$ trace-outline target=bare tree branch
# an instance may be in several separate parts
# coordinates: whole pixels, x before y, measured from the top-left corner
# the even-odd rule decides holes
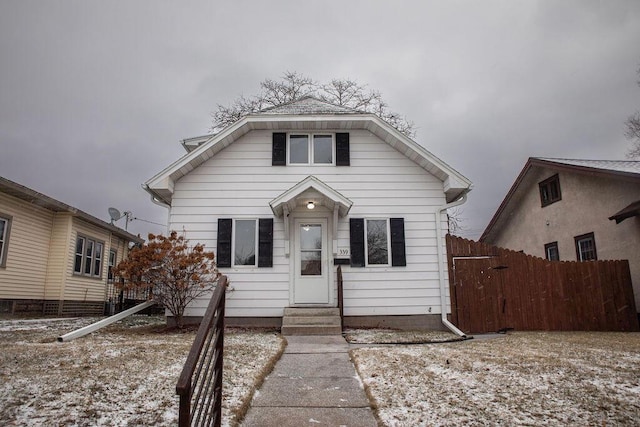
[[[212,131],[216,132],[240,119],[246,115],[257,112],[265,108],[273,107],[291,102],[306,96],[311,95],[326,102],[364,112],[375,114],[409,137],[415,137],[414,123],[394,112],[390,111],[380,92],[369,88],[351,79],[333,79],[324,84],[318,84],[312,79],[296,72],[286,71],[279,80],[266,79],[260,83],[261,91],[258,95],[249,98],[242,96],[228,106],[218,105],[217,110],[212,115],[213,124]]]
[[[631,146],[627,153],[627,158],[640,158],[640,112],[636,111],[634,115],[629,116],[625,124],[627,128],[625,135],[627,139],[631,141]],[[637,72],[640,77],[640,67]],[[640,86],[640,80],[636,83]]]

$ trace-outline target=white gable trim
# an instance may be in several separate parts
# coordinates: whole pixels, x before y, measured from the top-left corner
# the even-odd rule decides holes
[[[366,129],[399,151],[443,182],[447,201],[453,201],[470,190],[472,182],[417,143],[406,136],[375,115],[371,114],[309,115],[260,114],[256,115],[248,115],[208,139],[202,138],[202,143],[143,184],[143,188],[155,198],[170,205],[175,181],[186,175],[193,170],[241,137],[252,130],[268,130],[279,131],[288,130],[299,131],[327,130],[346,131],[353,129]]]

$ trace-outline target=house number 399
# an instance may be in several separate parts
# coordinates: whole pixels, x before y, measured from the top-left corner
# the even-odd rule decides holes
[[[343,256],[347,256],[350,255],[350,250],[347,248],[343,248],[339,249],[339,255]]]

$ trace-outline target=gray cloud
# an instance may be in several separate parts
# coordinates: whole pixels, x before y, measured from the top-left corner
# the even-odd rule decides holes
[[[139,185],[183,154],[178,140],[208,132],[211,113],[218,104],[226,104],[241,94],[252,95],[264,77],[276,78],[286,70],[296,70],[321,81],[334,77],[350,77],[381,91],[392,108],[417,123],[417,141],[474,181],[475,188],[463,210],[468,236],[477,238],[529,156],[623,159],[628,143],[624,138],[624,119],[640,107],[636,70],[640,64],[640,3],[633,1],[600,2],[596,1],[462,1],[432,2],[334,1],[303,3],[295,1],[256,2],[194,1],[178,4],[170,1],[102,2],[71,1],[0,2],[0,167],[0,174],[107,220],[107,207],[132,210],[138,218],[163,223],[167,212],[151,203]],[[129,228],[136,233],[160,232],[163,228],[136,220]]]

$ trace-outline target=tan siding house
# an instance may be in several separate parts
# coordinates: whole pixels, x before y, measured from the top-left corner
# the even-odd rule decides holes
[[[142,243],[141,239],[86,213],[9,180],[0,177],[0,312],[13,314],[30,313],[60,315],[83,314],[103,314],[110,251],[115,251],[118,261],[126,255],[130,243]],[[82,253],[75,254],[80,248]]]
[[[528,254],[544,258],[566,261],[576,261],[625,259],[629,261],[635,297],[636,307],[640,309],[640,161],[612,161],[530,158],[479,240],[493,245],[522,251]]]

